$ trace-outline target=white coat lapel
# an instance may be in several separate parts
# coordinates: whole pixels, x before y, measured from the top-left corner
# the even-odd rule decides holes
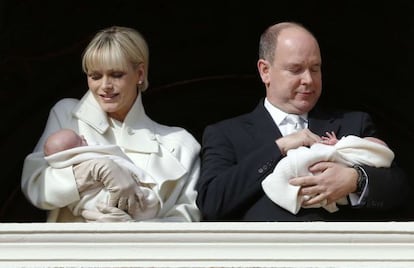
[[[133,151],[150,153],[147,165],[146,167],[147,171],[161,187],[164,182],[170,180],[176,180],[183,176],[187,171],[186,169],[171,152],[175,148],[168,148],[168,145],[163,145],[162,136],[159,135],[157,129],[157,124],[146,115],[141,102],[140,96],[137,101],[138,101],[140,105],[134,105],[127,117],[125,121],[128,128],[123,134],[122,145],[126,148]],[[129,137],[133,135],[133,139]]]
[[[156,131],[156,123],[146,116],[142,103],[140,94],[124,121],[122,134],[119,140],[118,145],[124,148],[125,152],[134,152],[140,154],[148,154],[148,160],[145,168],[147,171],[161,187],[164,182],[170,180],[176,180],[182,177],[187,171],[185,167],[173,156],[169,150],[163,147]],[[106,114],[99,107],[99,105],[91,93],[87,92],[73,112],[75,115],[102,134],[110,127]]]
[[[89,90],[79,102],[75,107],[73,111],[74,116],[82,120],[101,134],[105,133],[109,127],[109,125],[106,113],[100,109],[99,105]]]
[[[183,176],[187,172],[186,168],[182,166],[182,165],[171,153],[161,146],[159,147],[160,151],[157,153],[152,153],[149,158],[147,169],[148,172],[160,186],[160,189],[165,181],[173,180],[177,180]]]

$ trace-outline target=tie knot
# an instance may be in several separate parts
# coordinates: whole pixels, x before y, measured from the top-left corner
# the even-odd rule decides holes
[[[302,118],[298,115],[292,114],[288,114],[285,119],[285,120],[287,124],[287,132],[288,134],[299,131],[300,130],[305,128],[305,122],[303,118]]]
[[[299,115],[293,114],[288,114],[286,117],[287,122],[291,124],[301,124],[302,120],[302,119]]]

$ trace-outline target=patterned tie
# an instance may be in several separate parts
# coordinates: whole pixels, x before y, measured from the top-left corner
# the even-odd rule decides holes
[[[286,135],[297,132],[298,131],[305,128],[304,121],[299,115],[292,114],[288,114],[285,119],[287,123],[287,131]]]

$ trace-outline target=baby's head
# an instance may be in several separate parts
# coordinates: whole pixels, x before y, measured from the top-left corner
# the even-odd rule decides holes
[[[44,153],[46,156],[65,150],[81,146],[88,145],[84,137],[78,134],[74,131],[70,129],[61,129],[50,135],[47,139],[44,145]]]
[[[380,144],[388,147],[388,146],[383,140],[373,137],[364,137],[364,139]]]

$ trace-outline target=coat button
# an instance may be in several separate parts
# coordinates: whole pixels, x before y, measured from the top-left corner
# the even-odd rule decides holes
[[[263,168],[259,168],[258,171],[259,173],[263,173],[264,172]]]

